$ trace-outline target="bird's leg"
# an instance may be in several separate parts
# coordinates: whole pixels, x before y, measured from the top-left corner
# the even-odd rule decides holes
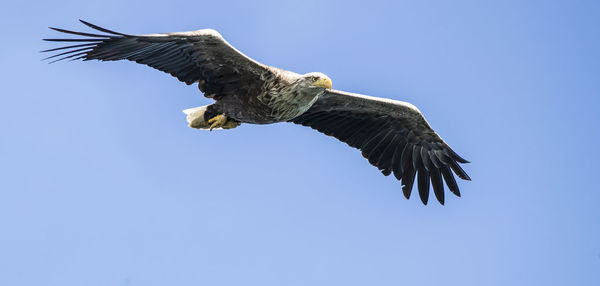
[[[210,105],[187,109],[183,111],[187,116],[186,118],[188,122],[190,127],[198,129],[207,129],[212,130],[216,128],[225,129],[231,129],[239,126],[241,122],[232,118],[227,117],[223,112],[221,108],[217,103]]]
[[[228,117],[224,114],[219,114],[207,120],[209,125],[210,125],[210,130],[212,130],[216,128],[229,129],[235,128],[241,124],[239,121],[232,119]]]

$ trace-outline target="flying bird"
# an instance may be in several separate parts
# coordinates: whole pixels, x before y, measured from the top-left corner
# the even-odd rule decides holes
[[[184,110],[190,127],[207,130],[235,128],[243,123],[256,124],[268,124],[282,122],[290,122],[310,127],[335,138],[361,151],[363,156],[386,176],[392,174],[401,181],[403,194],[408,200],[416,179],[420,200],[426,205],[428,201],[430,185],[439,203],[444,204],[444,182],[453,194],[460,196],[459,188],[453,174],[466,181],[471,179],[458,163],[469,163],[452,150],[430,126],[418,109],[410,103],[394,100],[369,96],[332,89],[332,80],[320,72],[300,74],[259,63],[234,48],[216,30],[208,29],[186,32],[132,35],[112,31],[81,20],[83,24],[102,33],[85,33],[50,27],[54,31],[81,36],[77,38],[43,39],[47,41],[66,42],[73,44],[43,51],[57,53],[45,59],[64,60],[95,60],[106,61],[127,60],[146,65],[170,74],[188,85],[196,83],[203,95],[216,101],[212,104]]]

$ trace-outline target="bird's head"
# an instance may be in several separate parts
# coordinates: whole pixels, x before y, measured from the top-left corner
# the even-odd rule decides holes
[[[331,89],[332,87],[332,82],[330,78],[324,74],[322,73],[316,72],[313,72],[302,75],[301,79],[304,85],[308,87]]]

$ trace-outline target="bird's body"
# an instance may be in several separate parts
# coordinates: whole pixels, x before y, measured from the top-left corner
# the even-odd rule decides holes
[[[218,32],[208,29],[198,31],[134,36],[111,31],[82,21],[86,25],[107,34],[92,34],[51,28],[60,32],[89,37],[76,39],[46,39],[52,41],[85,43],[45,51],[68,50],[51,57],[65,56],[57,60],[71,58],[75,59],[111,61],[124,59],[147,65],[170,74],[187,84],[196,83],[205,96],[215,100],[214,104],[185,110],[190,127],[209,130],[235,128],[242,123],[263,124],[290,122],[307,126],[334,137],[362,151],[363,155],[386,176],[392,174],[403,182],[403,194],[408,198],[416,178],[421,201],[427,204],[430,184],[439,202],[444,203],[443,179],[452,193],[461,196],[452,172],[466,180],[471,180],[458,163],[468,162],[453,151],[433,130],[416,107],[409,103],[333,90],[331,80],[322,73],[299,74],[259,63],[246,56],[227,43]]]
[[[243,123],[266,124],[288,121],[302,114],[309,109],[319,96],[324,93],[325,87],[303,88],[301,80],[302,75],[280,69],[273,67],[268,67],[268,71],[261,75],[263,83],[259,89],[248,92],[250,93],[231,96],[218,99],[214,105],[227,116]]]

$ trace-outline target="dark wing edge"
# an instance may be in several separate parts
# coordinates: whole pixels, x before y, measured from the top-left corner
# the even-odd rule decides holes
[[[227,93],[239,88],[244,82],[260,80],[260,75],[268,70],[265,66],[244,55],[224,40],[218,32],[208,29],[186,32],[140,35],[129,35],[113,31],[79,20],[83,24],[104,34],[78,32],[57,28],[49,27],[53,30],[82,37],[73,39],[60,38],[44,39],[45,41],[74,43],[70,45],[41,51],[58,53],[43,59],[52,60],[50,63],[68,59],[75,60],[96,60],[105,61],[128,60],[147,65],[154,68],[170,74],[188,85],[197,82],[202,82],[201,90],[207,94]]]
[[[421,200],[426,206],[429,196],[429,189],[431,185],[435,196],[442,206],[445,202],[443,180],[452,193],[460,197],[460,192],[453,173],[463,180],[472,180],[458,163],[469,163],[450,148],[430,126],[418,109],[409,103],[334,90],[327,90],[308,111],[289,121],[309,127],[327,135],[332,136],[354,148],[361,150],[363,156],[386,176],[392,174],[403,183],[402,191],[405,197],[409,200],[415,179]]]

